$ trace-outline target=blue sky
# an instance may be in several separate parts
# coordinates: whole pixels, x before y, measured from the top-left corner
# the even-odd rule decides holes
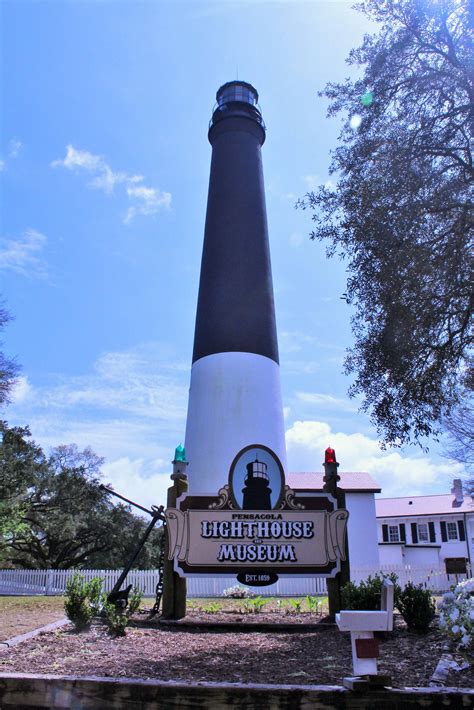
[[[351,345],[350,310],[339,297],[345,289],[345,263],[326,259],[324,246],[309,241],[310,213],[294,210],[295,199],[328,178],[329,151],[335,147],[340,121],[325,118],[326,102],[316,95],[328,80],[341,80],[350,73],[344,59],[371,26],[345,2],[205,2],[193,1],[27,2],[2,2],[2,77],[0,289],[15,320],[4,333],[5,350],[18,358],[23,370],[11,404],[0,414],[12,424],[29,424],[37,441],[46,447],[72,442],[91,447],[106,459],[104,475],[121,491],[147,503],[162,503],[175,446],[183,440],[210,159],[207,129],[218,86],[238,76],[256,86],[268,132],[263,154],[290,470],[320,470],[324,447],[330,444],[336,449],[342,470],[369,470],[383,487],[384,496],[447,491],[460,469],[439,456],[436,445],[426,455],[417,448],[381,452],[368,418],[358,412],[358,403],[347,398],[348,380],[342,373],[343,350]]]

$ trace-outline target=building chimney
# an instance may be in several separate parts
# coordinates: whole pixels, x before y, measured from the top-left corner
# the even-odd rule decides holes
[[[260,444],[272,449],[286,468],[286,456],[279,362],[261,152],[267,134],[258,103],[258,93],[252,85],[242,81],[232,81],[220,87],[208,134],[212,152],[207,209],[196,320],[185,442],[190,464],[188,469],[189,491],[194,494],[216,492],[226,481],[231,463],[238,452],[249,445]]]
[[[454,495],[456,504],[462,504],[464,500],[462,480],[460,479],[453,479],[453,486],[450,492]]]

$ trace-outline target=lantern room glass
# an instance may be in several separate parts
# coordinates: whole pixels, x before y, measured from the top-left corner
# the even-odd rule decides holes
[[[218,97],[218,105],[221,106],[230,102],[242,102],[247,103],[253,106],[257,106],[257,95],[252,89],[245,85],[241,84],[234,84],[226,87]]]

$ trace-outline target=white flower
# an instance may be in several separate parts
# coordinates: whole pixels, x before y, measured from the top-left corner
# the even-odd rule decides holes
[[[439,624],[440,627],[442,628],[446,628],[447,624],[445,619],[443,615],[440,615]]]
[[[450,612],[450,618],[453,623],[458,619],[459,615],[459,609],[455,608]]]
[[[457,625],[453,625],[451,629],[451,630],[453,634],[458,634],[459,630],[460,632],[460,627]]]
[[[443,601],[451,601],[455,599],[455,595],[451,592],[448,592],[443,595]]]
[[[461,642],[460,642],[462,646],[468,646],[470,643],[470,637],[468,634],[464,634],[461,639]]]

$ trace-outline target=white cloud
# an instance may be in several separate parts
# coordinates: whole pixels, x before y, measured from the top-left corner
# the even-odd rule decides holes
[[[307,190],[310,191],[316,191],[320,184],[320,178],[316,175],[308,174],[303,177],[303,179],[306,185]]]
[[[66,155],[64,159],[57,159],[50,164],[54,167],[58,167],[61,166],[71,170],[77,168],[92,172],[102,170],[105,163],[103,157],[99,155],[95,155],[85,150],[77,150],[71,145],[66,146]]]
[[[21,275],[42,278],[46,278],[47,274],[46,264],[40,255],[46,244],[47,240],[46,236],[33,229],[27,229],[20,238],[14,239],[0,238],[0,270],[12,271]]]
[[[102,470],[105,481],[111,484],[115,491],[136,502],[148,508],[152,505],[166,505],[167,490],[172,483],[170,476],[172,469],[171,463],[163,459],[156,460],[151,463],[139,458],[132,460],[128,457],[124,457],[103,465]],[[135,508],[134,513],[141,514]]]
[[[169,209],[172,197],[170,192],[164,192],[159,189],[140,184],[144,181],[143,176],[120,171],[114,171],[108,164],[103,156],[94,154],[86,150],[77,149],[69,144],[66,148],[66,157],[52,161],[51,167],[62,167],[75,172],[83,171],[91,174],[92,179],[88,182],[88,186],[103,191],[108,194],[112,194],[117,185],[122,185],[125,189],[125,196],[134,203],[128,208],[124,220],[126,224],[130,223],[136,215],[143,215],[147,216],[155,214],[161,208]]]
[[[4,171],[6,166],[6,164],[4,160],[0,160],[0,172]]]
[[[19,404],[25,402],[32,389],[30,385],[26,376],[19,376],[16,381],[10,396],[12,403]]]
[[[382,451],[376,440],[360,433],[348,434],[341,432],[333,432],[327,423],[319,421],[296,421],[286,433],[287,448],[290,471],[321,471],[324,451],[330,445],[335,448],[341,471],[368,471],[381,486],[383,497],[424,494],[435,491],[449,491],[452,478],[462,474],[464,468],[458,464],[436,464],[426,455],[405,455],[397,450]]]
[[[174,448],[184,437],[185,420],[188,390],[189,365],[179,361],[170,347],[160,343],[149,343],[125,352],[110,352],[99,358],[90,374],[72,377],[55,376],[46,384],[28,383],[25,378],[9,408],[8,417],[19,424],[29,423],[34,436],[43,447],[50,447],[65,443],[75,442],[80,447],[90,446],[99,454],[111,462],[127,456],[132,460],[143,459],[145,471],[156,471],[156,460],[171,461]]]
[[[171,193],[163,192],[156,188],[151,188],[142,185],[138,186],[127,186],[127,194],[130,198],[135,200],[135,205],[128,208],[127,212],[124,218],[124,224],[130,223],[137,214],[150,215],[155,213],[162,207],[166,209],[170,209],[172,196]]]
[[[104,354],[94,365],[95,374],[74,377],[38,392],[38,396],[47,408],[53,410],[70,408],[77,412],[81,408],[89,408],[106,413],[119,413],[152,419],[161,419],[169,421],[183,419],[185,413],[187,394],[187,387],[178,380],[172,370],[169,371],[165,363],[154,364],[134,352]]]
[[[289,242],[291,246],[296,247],[298,247],[302,245],[304,241],[304,239],[302,235],[298,233],[292,233],[289,238]]]
[[[17,139],[11,139],[8,144],[8,157],[13,159],[17,158],[19,154],[23,147],[23,143]]]
[[[279,340],[280,350],[283,352],[288,353],[300,351],[308,346],[316,347],[335,351],[342,352],[346,349],[340,345],[329,340],[320,338],[303,332],[293,331],[283,331],[279,333]],[[332,299],[329,297],[324,297],[321,302],[327,302]]]
[[[334,409],[351,412],[358,412],[358,407],[354,405],[352,401],[347,398],[339,398],[328,394],[309,392],[297,392],[296,395],[297,399],[305,403],[328,409],[334,410]]]

